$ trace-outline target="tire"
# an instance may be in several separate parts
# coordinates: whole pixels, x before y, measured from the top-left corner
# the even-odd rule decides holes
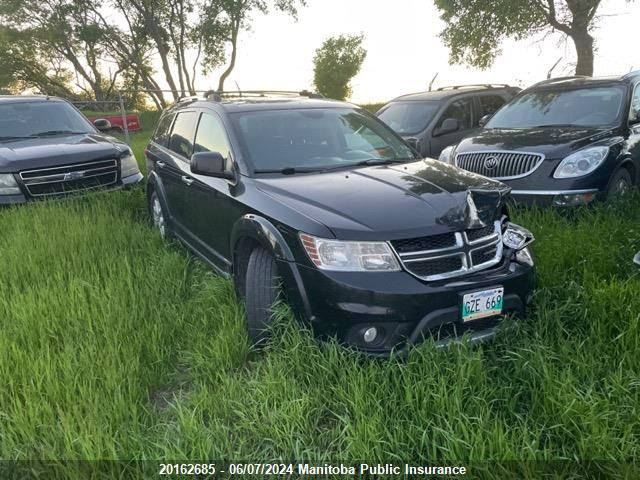
[[[246,316],[248,335],[252,344],[258,345],[264,342],[268,337],[268,328],[273,324],[273,315],[271,309],[278,297],[278,283],[277,266],[274,256],[263,247],[257,247],[251,252],[247,268],[245,280],[246,284],[245,295]]]
[[[633,184],[630,172],[625,168],[619,168],[611,178],[607,187],[605,197],[607,201],[624,195],[629,191]]]
[[[159,232],[162,238],[167,239],[171,236],[170,235],[166,221],[167,218],[166,213],[155,190],[154,190],[149,198],[149,212],[150,212],[153,224]]]

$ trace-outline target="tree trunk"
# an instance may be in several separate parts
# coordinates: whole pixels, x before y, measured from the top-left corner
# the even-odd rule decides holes
[[[575,75],[593,76],[594,68],[594,38],[585,30],[583,31],[573,31],[570,35],[575,45],[577,56],[577,61]]]
[[[229,75],[231,74],[235,66],[236,59],[237,53],[237,45],[240,22],[235,20],[231,36],[231,41],[232,49],[230,62],[228,66],[222,74],[219,79],[218,92],[224,92],[224,84]]]

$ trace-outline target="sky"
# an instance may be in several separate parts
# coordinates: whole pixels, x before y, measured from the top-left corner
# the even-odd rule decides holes
[[[236,67],[224,88],[235,89],[236,82],[243,90],[292,90],[313,89],[313,57],[316,49],[330,36],[365,33],[364,45],[368,54],[361,71],[352,81],[353,93],[351,100],[357,103],[383,102],[402,94],[426,90],[434,75],[439,73],[433,87],[472,83],[505,83],[525,87],[546,77],[548,71],[558,59],[563,58],[554,71],[554,76],[574,74],[575,52],[572,42],[560,35],[540,36],[517,42],[506,41],[493,67],[485,71],[458,65],[449,66],[447,48],[438,37],[444,25],[432,0],[307,0],[307,7],[300,8],[298,22],[283,14],[255,15],[251,31],[241,35]],[[632,39],[640,24],[640,2],[629,3],[625,0],[603,0],[598,27],[593,33],[597,43],[594,75],[611,75],[627,73],[632,68],[640,70],[640,48],[631,48],[636,42]],[[205,78],[199,77],[198,86],[215,89],[220,71],[214,71]]]

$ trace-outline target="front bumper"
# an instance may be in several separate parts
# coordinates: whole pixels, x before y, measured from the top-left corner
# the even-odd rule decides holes
[[[468,276],[436,282],[425,282],[404,271],[396,272],[328,272],[289,262],[281,262],[280,270],[290,302],[296,310],[302,309],[305,317],[309,319],[315,332],[321,336],[336,336],[342,342],[373,355],[387,355],[392,352],[406,352],[409,346],[421,343],[425,338],[433,338],[438,344],[446,344],[457,340],[465,333],[469,333],[471,341],[481,341],[492,336],[504,315],[523,316],[535,284],[535,268],[529,265],[518,263],[514,260],[505,259],[498,266]],[[503,315],[485,318],[463,324],[460,315],[462,294],[503,285],[505,297]],[[363,338],[363,331],[374,326],[382,334],[375,344],[366,344]]]
[[[514,202],[519,205],[534,206],[532,205],[544,206],[571,207],[590,204],[595,200],[601,197],[602,193],[597,189],[592,188],[590,189],[560,190],[511,190],[511,197]]]
[[[77,195],[86,195],[92,192],[99,192],[112,190],[116,190],[124,188],[131,188],[139,184],[143,181],[144,177],[139,171],[138,173],[121,179],[118,183],[113,186],[89,189],[82,191],[77,191],[67,195],[51,195],[39,197],[31,197],[25,194],[11,195],[0,195],[0,206],[6,206],[20,204],[33,201],[47,199],[58,199],[71,197]]]

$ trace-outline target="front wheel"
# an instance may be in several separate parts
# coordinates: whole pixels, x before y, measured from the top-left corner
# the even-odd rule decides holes
[[[272,307],[278,298],[278,280],[276,260],[272,254],[263,247],[256,247],[250,254],[245,280],[246,284],[245,295],[247,326],[250,341],[254,344],[260,344],[267,339],[268,329],[273,323]]]
[[[606,199],[609,200],[622,196],[629,192],[633,184],[630,172],[625,168],[620,168],[612,177],[607,188],[606,195]]]

